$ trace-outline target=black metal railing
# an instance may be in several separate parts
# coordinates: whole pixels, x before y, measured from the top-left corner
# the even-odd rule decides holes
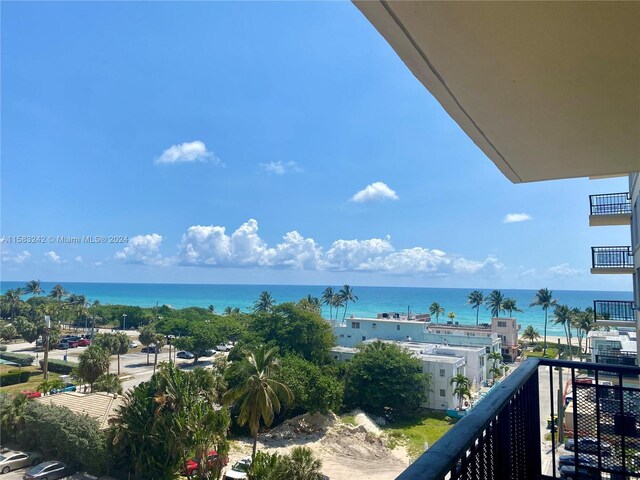
[[[603,479],[634,478],[640,476],[640,389],[637,384],[640,368],[636,367],[542,359],[529,359],[523,363],[472,410],[399,476],[398,480],[492,479],[509,480],[568,478],[598,478]],[[632,385],[626,384],[632,376]]]
[[[604,247],[592,247],[592,268],[634,268],[633,254],[630,246],[608,246]]]
[[[624,192],[622,193],[602,194],[590,195],[590,215],[614,215],[631,214],[631,198],[629,192]]]
[[[633,301],[594,300],[594,313],[595,321],[604,320],[630,322],[635,322],[635,307]]]

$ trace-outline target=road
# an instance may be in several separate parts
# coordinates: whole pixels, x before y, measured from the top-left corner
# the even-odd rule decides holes
[[[541,456],[542,460],[542,473],[545,475],[554,476],[553,465],[552,444],[551,440],[544,440],[545,435],[549,435],[551,431],[547,429],[547,419],[551,417],[550,377],[550,366],[539,366],[538,370],[539,378],[540,419]],[[557,402],[559,383],[559,371],[555,370],[551,370],[553,374],[553,411],[556,416],[558,413],[558,402]],[[556,452],[555,461],[558,465],[558,456],[566,453],[563,447],[556,446]],[[562,388],[564,389],[564,383],[567,378],[567,371],[565,368]]]

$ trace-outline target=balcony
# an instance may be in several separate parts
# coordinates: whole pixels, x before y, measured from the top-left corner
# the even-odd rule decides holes
[[[589,222],[590,226],[630,225],[631,215],[631,198],[628,192],[621,193],[590,195],[590,213]]]
[[[612,327],[631,327],[635,326],[636,320],[634,303],[629,301],[594,300],[594,312],[595,320],[598,325]]]
[[[633,254],[630,246],[608,246],[606,247],[592,247],[592,263],[591,274],[634,274],[634,267]]]
[[[526,480],[559,478],[590,479],[627,479],[640,477],[640,390],[638,383],[639,367],[539,359],[528,359],[487,396],[480,403],[399,476],[398,480],[490,479],[501,480]],[[566,438],[573,438],[576,448],[572,451],[566,450],[563,444]],[[569,472],[565,466],[571,463],[578,466],[577,474]]]

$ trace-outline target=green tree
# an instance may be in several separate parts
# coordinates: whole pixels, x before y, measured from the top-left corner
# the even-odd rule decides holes
[[[492,361],[492,367],[490,370],[494,378],[495,383],[495,378],[501,375],[501,371],[499,367],[503,359],[503,357],[500,352],[494,351],[488,355],[488,359]]]
[[[552,292],[546,288],[542,288],[536,293],[533,301],[530,305],[530,307],[540,306],[544,311],[545,316],[544,331],[544,338],[543,357],[546,353],[547,347],[547,335],[548,313],[548,309],[553,306],[557,305],[557,301],[553,297]]]
[[[11,289],[6,292],[4,296],[6,300],[10,306],[10,317],[12,324],[14,321],[14,315],[15,307],[21,302],[21,298],[24,293],[20,287],[15,289]]]
[[[117,373],[119,376],[121,372],[120,363],[120,356],[128,353],[130,341],[129,337],[123,332],[115,332],[117,333],[101,334],[96,335],[93,341],[95,345],[99,346],[108,351],[110,355],[117,355]]]
[[[342,296],[338,293],[334,293],[332,300],[332,304],[333,306],[336,310],[336,314],[335,318],[336,320],[338,319],[339,311],[340,308],[345,306],[344,300]]]
[[[468,295],[467,300],[468,303],[471,304],[473,309],[476,309],[476,325],[480,324],[479,323],[479,307],[483,304],[484,300],[484,296],[483,292],[478,290],[474,290]]]
[[[64,383],[58,378],[53,379],[44,379],[37,387],[37,392],[47,393],[51,392],[51,390],[55,389],[64,388]]]
[[[239,414],[237,420],[240,426],[248,424],[254,440],[252,458],[255,458],[258,433],[261,419],[267,427],[271,426],[275,414],[281,410],[281,400],[289,404],[293,403],[293,395],[289,387],[274,379],[280,369],[280,365],[275,356],[276,348],[267,350],[263,344],[254,350],[245,352],[245,365],[234,363],[230,369],[239,368],[245,368],[248,374],[245,382],[227,391],[223,398],[223,402],[228,406],[239,401]]]
[[[332,312],[333,308],[333,298],[335,294],[334,289],[331,287],[327,287],[323,292],[321,298],[322,304],[327,305],[329,306],[330,310],[330,317],[332,320],[333,316]]]
[[[320,469],[322,465],[320,460],[315,457],[311,449],[307,447],[296,446],[292,449],[291,453],[282,459],[282,474],[281,478],[285,478],[293,480],[320,480]]]
[[[272,296],[270,292],[266,291],[262,291],[259,296],[258,300],[254,304],[253,309],[254,313],[266,312],[270,312],[273,308],[276,303]]]
[[[18,333],[14,325],[10,324],[8,325],[4,325],[4,326],[0,328],[0,338],[8,342],[12,341],[18,334]]]
[[[539,333],[532,325],[528,325],[524,331],[522,335],[522,338],[529,341],[532,346],[537,339],[541,338]]]
[[[502,304],[502,309],[503,311],[507,311],[509,314],[509,318],[512,318],[512,313],[515,312],[513,311],[522,313],[524,311],[517,307],[517,303],[515,299],[511,298],[505,298]]]
[[[439,317],[440,315],[444,315],[445,311],[444,307],[442,307],[439,303],[435,302],[433,302],[429,308],[429,311],[431,315],[436,317],[436,323],[439,323]]]
[[[297,304],[300,308],[308,310],[316,313],[320,315],[321,313],[321,306],[320,299],[310,295],[306,295],[308,296],[300,300]]]
[[[197,362],[201,356],[204,356],[206,351],[215,348],[215,346],[226,340],[221,333],[222,328],[215,324],[196,322],[191,322],[188,326],[184,336],[174,339],[173,344],[177,350],[186,350],[192,352],[195,356],[192,363]]]
[[[588,351],[589,343],[589,333],[599,328],[595,321],[593,308],[587,307],[582,313],[579,318],[579,327],[581,332],[581,336],[579,336],[579,343],[584,337],[585,341],[585,347],[584,351],[585,355]],[[580,343],[580,349],[582,348]]]
[[[67,294],[67,293],[63,286],[57,283],[50,292],[49,297],[53,299],[57,300],[57,306],[56,319],[59,323],[62,309],[62,300]]]
[[[569,347],[570,358],[572,359],[572,355],[571,340],[570,331],[573,313],[568,305],[557,305],[554,310],[553,314],[555,318],[554,319],[553,323],[556,324],[562,325],[564,330],[566,340]]]
[[[455,319],[456,315],[454,312],[449,312],[448,315],[447,315],[450,320],[451,323],[453,323]]]
[[[45,292],[43,290],[41,287],[41,283],[40,280],[32,280],[27,282],[23,290],[24,294],[31,295],[35,298]],[[35,320],[35,300],[31,302],[31,316],[32,320]]]
[[[338,294],[344,303],[343,321],[345,321],[348,304],[350,302],[354,303],[359,299],[354,293],[353,288],[348,285],[344,285],[342,289],[340,290]]]
[[[290,388],[294,397],[294,403],[287,406],[297,413],[338,411],[342,405],[344,394],[344,387],[341,381],[334,375],[324,372],[322,368],[298,356],[288,355],[281,359],[281,370],[276,379]]]
[[[247,472],[247,476],[248,480],[280,480],[284,477],[282,457],[277,453],[273,453],[257,452]]]
[[[104,373],[97,378],[93,384],[92,391],[98,392],[102,392],[113,393],[121,395],[123,392],[122,382],[118,375],[109,373]]]
[[[470,398],[471,394],[470,389],[470,379],[463,374],[459,373],[452,377],[450,381],[450,385],[455,385],[453,394],[458,397],[459,404],[458,405],[458,410],[462,410],[462,404],[465,397]]]
[[[93,385],[100,376],[108,371],[109,367],[109,352],[106,350],[96,345],[91,345],[79,356],[78,373],[83,380],[88,383],[93,391]]]
[[[422,362],[416,358],[408,351],[395,344],[377,341],[371,344],[363,345],[348,364],[345,382],[345,399],[347,404],[351,406],[358,406],[366,410],[377,412],[382,411],[384,407],[389,407],[401,413],[409,412],[416,409],[426,401],[426,392],[430,383],[430,376],[422,372]]]
[[[492,318],[498,318],[501,311],[505,311],[503,305],[505,299],[504,295],[501,291],[497,290],[493,290],[488,296],[486,300],[486,308],[491,311]]]
[[[301,308],[292,303],[286,303],[276,306],[270,314],[254,316],[250,327],[262,342],[271,346],[278,346],[283,354],[291,353],[297,354],[315,363],[326,363],[329,358],[329,353],[335,342],[331,326],[318,313],[309,311]]]
[[[22,395],[12,395],[0,394],[0,425],[1,431],[0,438],[3,438],[3,444],[8,439],[16,440],[25,423],[26,404],[27,400],[26,396]]]
[[[151,324],[146,325],[140,329],[139,340],[141,344],[147,348],[147,365],[149,365],[149,351],[148,349],[150,345],[154,343],[156,337],[156,333],[155,326]]]
[[[24,317],[18,317],[14,323],[16,329],[19,335],[28,343],[34,342],[42,335],[44,331],[45,325],[44,321],[30,321]]]

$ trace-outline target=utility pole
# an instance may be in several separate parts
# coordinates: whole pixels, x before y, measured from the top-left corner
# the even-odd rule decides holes
[[[43,373],[43,380],[48,380],[48,363],[49,343],[50,331],[51,323],[50,316],[46,315],[45,318],[45,328],[43,333],[44,337],[43,340],[44,348]]]

